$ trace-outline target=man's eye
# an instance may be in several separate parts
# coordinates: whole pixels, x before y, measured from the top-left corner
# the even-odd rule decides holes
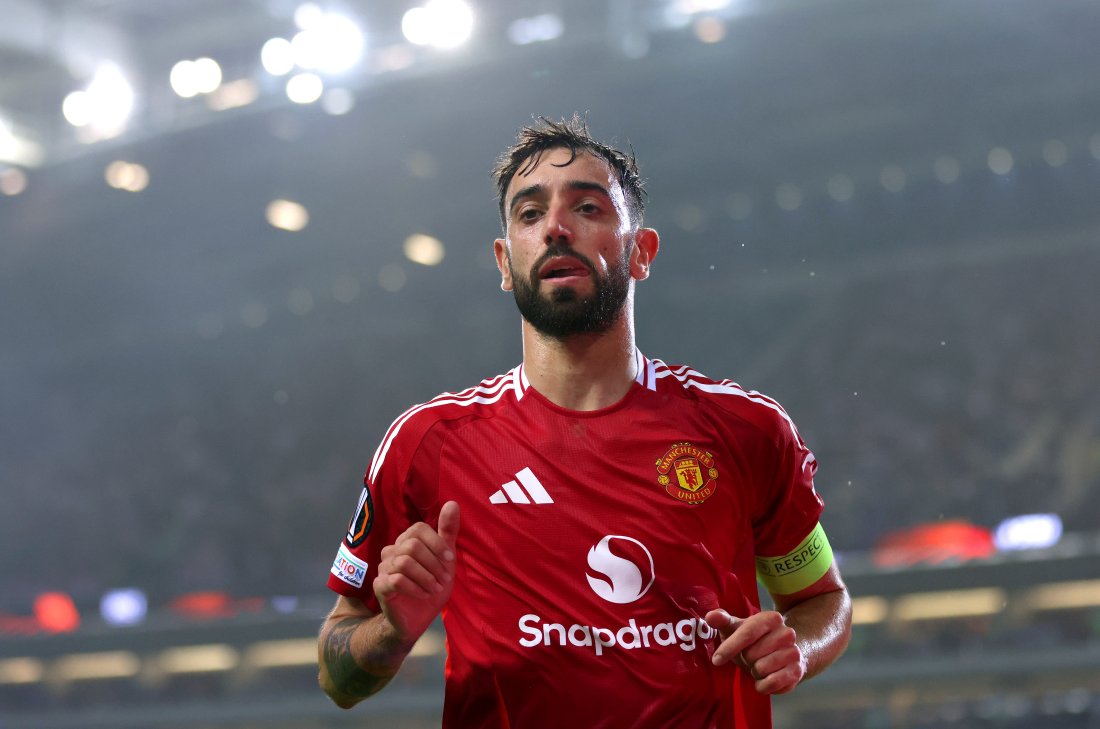
[[[536,208],[528,208],[520,211],[519,216],[520,220],[527,221],[532,221],[538,218],[539,212]]]
[[[599,211],[599,207],[594,203],[583,203],[578,208],[581,212],[588,213],[594,213]]]

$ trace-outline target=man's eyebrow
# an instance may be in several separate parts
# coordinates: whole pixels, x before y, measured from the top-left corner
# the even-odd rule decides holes
[[[518,190],[512,198],[509,205],[509,215],[513,212],[517,204],[523,199],[535,196],[543,192],[545,188],[540,184],[534,184]]]
[[[517,204],[523,199],[541,194],[545,191],[545,187],[540,184],[534,184],[518,190],[512,198],[509,205],[509,215],[513,212]],[[586,190],[598,192],[610,199],[611,197],[610,193],[605,186],[594,182],[578,180],[567,182],[566,187],[571,190]]]

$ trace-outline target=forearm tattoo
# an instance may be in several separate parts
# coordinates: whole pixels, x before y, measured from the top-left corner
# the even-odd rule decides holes
[[[377,693],[391,680],[392,675],[373,675],[358,664],[352,655],[352,637],[355,631],[362,623],[361,619],[350,617],[336,622],[326,633],[323,642],[323,658],[327,672],[333,686],[341,693],[347,696],[365,698]]]

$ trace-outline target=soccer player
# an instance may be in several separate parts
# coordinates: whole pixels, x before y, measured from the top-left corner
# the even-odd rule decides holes
[[[658,232],[641,226],[645,196],[634,158],[596,141],[577,117],[559,123],[542,119],[522,132],[494,169],[504,236],[493,243],[503,290],[512,292],[522,316],[523,363],[460,393],[444,394],[406,411],[392,423],[369,465],[360,499],[327,580],[339,596],[319,635],[320,685],[339,706],[348,708],[385,687],[413,646],[441,611],[448,645],[443,726],[464,729],[487,727],[667,727],[760,729],[771,726],[770,695],[788,691],[834,662],[850,636],[850,602],[819,520],[823,504],[814,488],[815,459],[782,406],[760,393],[643,355],[634,345],[633,300],[636,283],[646,279],[659,249]],[[775,611],[761,611],[757,579],[773,597]]]

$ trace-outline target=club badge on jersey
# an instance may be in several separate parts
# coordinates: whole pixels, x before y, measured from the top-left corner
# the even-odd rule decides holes
[[[365,483],[354,515],[349,524],[345,540],[348,547],[355,547],[362,543],[369,533],[372,525],[374,510],[369,487]]]
[[[713,454],[687,442],[680,442],[672,445],[661,457],[656,460],[657,481],[669,495],[682,502],[695,505],[703,503],[716,491],[719,473],[716,467]]]

